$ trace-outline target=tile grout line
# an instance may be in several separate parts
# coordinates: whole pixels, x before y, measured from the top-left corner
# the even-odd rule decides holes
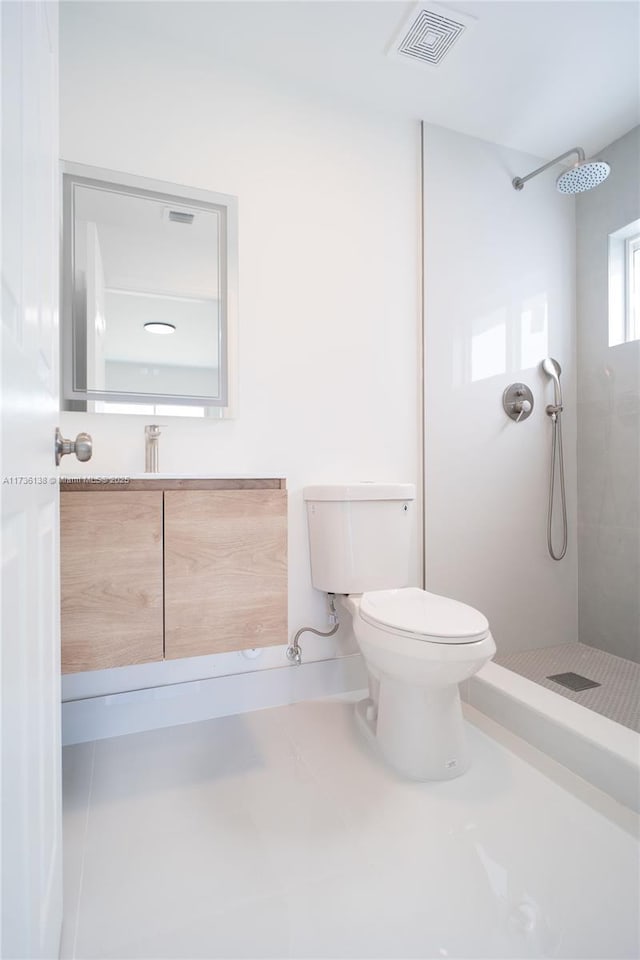
[[[88,833],[95,767],[96,741],[94,741],[91,756],[91,765],[84,829],[81,864],[78,885],[78,894],[76,908],[76,912],[72,942],[72,949],[71,960],[75,960],[77,953],[77,948],[79,928],[81,904],[83,891],[83,884],[87,850],[87,843]]]

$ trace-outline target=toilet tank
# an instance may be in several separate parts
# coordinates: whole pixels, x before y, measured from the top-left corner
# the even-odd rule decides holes
[[[411,583],[411,546],[416,523],[414,485],[409,483],[389,483],[362,482],[340,485],[315,485],[304,488],[303,494],[307,509],[313,587],[322,591],[341,594],[358,594],[371,590],[405,587]]]

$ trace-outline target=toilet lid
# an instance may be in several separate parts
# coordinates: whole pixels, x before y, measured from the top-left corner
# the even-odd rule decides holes
[[[391,631],[402,631],[432,642],[451,643],[466,643],[484,636],[489,632],[489,625],[485,616],[475,609],[463,603],[415,588],[403,588],[363,593],[360,605],[360,617],[375,626],[380,625]]]

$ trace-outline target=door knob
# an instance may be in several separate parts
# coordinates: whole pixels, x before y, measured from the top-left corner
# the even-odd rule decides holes
[[[60,463],[61,459],[64,455],[74,453],[79,461],[85,462],[91,459],[92,455],[92,438],[87,432],[79,432],[75,440],[70,440],[63,438],[60,429],[56,427],[55,440],[55,462],[57,467]]]

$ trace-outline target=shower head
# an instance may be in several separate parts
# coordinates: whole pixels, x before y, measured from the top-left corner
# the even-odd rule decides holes
[[[557,360],[550,358],[545,358],[541,364],[543,371],[554,381],[554,387],[555,405],[561,407],[562,407],[562,394],[560,382],[561,367]]]
[[[559,175],[556,181],[556,189],[563,194],[574,194],[587,191],[603,182],[609,175],[611,169],[609,164],[604,161],[578,161],[573,167]]]
[[[517,177],[512,180],[513,187],[518,191],[522,190],[525,182],[541,173],[574,153],[578,155],[578,160],[573,167],[559,175],[556,181],[556,189],[563,194],[575,194],[589,190],[603,182],[608,176],[610,172],[610,165],[604,161],[595,160],[587,161],[584,150],[580,147],[575,147],[545,164],[524,177]]]

